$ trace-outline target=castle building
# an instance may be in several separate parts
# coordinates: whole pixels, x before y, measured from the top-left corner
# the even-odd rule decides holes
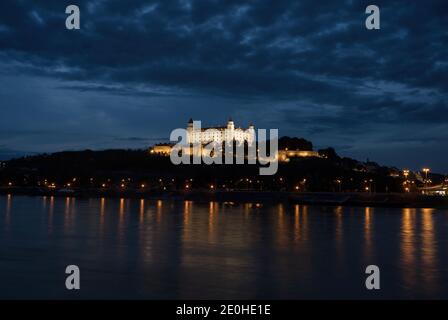
[[[198,143],[202,145],[205,145],[211,142],[215,142],[222,143],[226,141],[234,141],[238,143],[248,142],[249,143],[255,142],[255,129],[251,123],[247,129],[236,127],[233,120],[229,119],[226,126],[206,127],[205,128],[196,126],[192,118],[190,119],[187,125],[186,132],[186,143],[190,145]],[[151,154],[163,156],[169,156],[174,145],[171,143],[161,143],[153,146],[150,150]]]
[[[196,143],[205,144],[212,142],[212,141],[220,143],[234,140],[238,143],[246,142],[250,143],[254,142],[255,138],[255,130],[252,124],[249,125],[248,129],[239,128],[241,127],[236,128],[233,120],[229,119],[226,126],[201,128],[195,127],[193,119],[190,119],[187,126],[187,143],[190,144]]]
[[[319,153],[317,151],[299,150],[288,150],[287,148],[278,151],[278,160],[281,162],[288,162],[292,159],[295,158],[311,158],[315,157],[317,158],[321,157]]]
[[[254,126],[251,123],[247,129],[236,127],[233,120],[229,119],[226,126],[206,127],[199,127],[191,118],[187,124],[186,133],[186,141],[187,145],[198,144],[205,145],[211,142],[216,142],[221,143],[234,140],[235,142],[240,143],[248,142],[250,144],[255,141],[256,135]],[[279,162],[288,162],[292,159],[299,158],[321,157],[318,152],[306,150],[290,150],[286,148],[278,151],[277,158]],[[161,156],[169,156],[174,145],[170,143],[155,144],[150,150],[150,153]],[[187,153],[193,152],[192,151],[191,147],[188,147]]]

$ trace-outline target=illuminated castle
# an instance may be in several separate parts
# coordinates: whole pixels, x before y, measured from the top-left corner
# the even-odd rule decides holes
[[[194,123],[191,118],[187,126],[187,143],[191,144],[195,143],[206,144],[213,141],[216,142],[221,143],[225,141],[230,141],[234,140],[238,143],[242,143],[246,141],[250,143],[254,142],[255,136],[255,130],[252,124],[249,125],[248,129],[236,128],[234,123],[232,119],[227,122],[227,126],[217,127],[211,127],[205,128],[195,127]]]
[[[229,119],[226,126],[201,128],[199,124],[190,119],[186,129],[186,141],[187,145],[198,144],[205,145],[211,142],[216,142],[221,143],[234,140],[238,143],[248,142],[250,144],[255,141],[256,134],[254,126],[251,123],[247,129],[239,128],[241,127],[236,128],[233,120]],[[292,159],[299,158],[321,157],[317,151],[305,150],[294,150],[286,148],[277,151],[279,152],[276,157],[280,162],[288,162]],[[169,156],[173,148],[174,144],[170,143],[163,143],[161,144],[157,144],[150,148],[150,153],[162,156]],[[193,151],[188,147],[187,153],[191,153]]]
[[[226,126],[212,127],[208,127],[204,128],[196,126],[194,120],[190,119],[187,125],[186,132],[186,143],[190,145],[196,143],[203,145],[213,142],[221,143],[225,141],[234,141],[238,143],[242,143],[246,141],[250,144],[255,141],[255,130],[252,124],[249,125],[248,129],[236,128],[233,120],[229,119]],[[150,153],[165,156],[169,156],[170,153],[174,144],[170,143],[155,144],[150,150]]]

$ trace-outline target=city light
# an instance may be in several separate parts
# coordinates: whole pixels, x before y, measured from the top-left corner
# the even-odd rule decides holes
[[[428,179],[428,174],[430,171],[430,169],[428,168],[423,168],[422,170],[425,174],[425,179]]]
[[[403,173],[404,177],[407,179],[409,175],[410,171],[411,170],[405,169],[404,168]]]
[[[428,174],[430,171],[430,169],[428,168],[423,168],[422,170],[425,174],[424,184],[424,188],[427,188],[428,187],[428,183],[431,183],[430,179],[429,181],[428,178]],[[423,193],[425,193],[425,190],[423,190]]]

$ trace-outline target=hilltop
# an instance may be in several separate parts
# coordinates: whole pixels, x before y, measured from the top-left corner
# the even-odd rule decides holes
[[[373,162],[361,162],[354,159],[339,156],[333,148],[318,150],[320,157],[291,158],[288,163],[280,163],[277,174],[273,176],[258,176],[258,165],[173,165],[170,161],[169,157],[151,154],[146,150],[139,150],[69,151],[23,157],[5,162],[4,168],[0,168],[0,184],[27,187],[36,186],[40,187],[103,188],[142,188],[166,190],[196,189],[211,188],[233,190],[307,191],[386,192],[403,192],[403,176],[398,168],[383,166]],[[284,137],[279,140],[280,149],[314,150],[312,143],[304,139]],[[419,178],[411,173],[415,189],[422,184]],[[442,179],[442,176],[433,175],[432,179]]]

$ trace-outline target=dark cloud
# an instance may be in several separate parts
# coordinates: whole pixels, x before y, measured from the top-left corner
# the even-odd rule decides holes
[[[204,1],[194,0],[125,1],[117,0],[75,1],[81,9],[81,31],[65,30],[65,7],[73,2],[60,0],[30,1],[3,0],[0,4],[0,74],[4,86],[0,93],[0,100],[13,122],[0,122],[8,131],[12,125],[40,130],[49,127],[62,138],[78,131],[82,139],[76,143],[67,138],[58,144],[65,147],[87,144],[101,147],[112,143],[115,133],[149,139],[167,134],[168,128],[182,124],[191,116],[216,122],[231,115],[246,122],[253,121],[259,126],[275,126],[287,133],[307,136],[320,144],[333,144],[348,150],[364,150],[369,143],[378,159],[388,161],[388,153],[375,147],[375,143],[387,143],[395,136],[401,147],[412,151],[416,144],[406,138],[409,129],[416,131],[426,127],[432,136],[425,135],[427,141],[446,141],[448,125],[448,54],[446,20],[448,4],[445,0],[418,2],[383,0],[374,1],[381,9],[381,31],[369,31],[364,28],[365,10],[370,1],[347,1],[215,0]],[[28,87],[20,97],[9,94],[22,86]],[[38,122],[33,124],[23,116],[24,111],[34,115]],[[416,166],[423,161],[421,157],[410,161]],[[8,145],[25,141],[12,138]],[[29,103],[40,103],[37,108],[30,107]],[[104,134],[93,133],[98,126]],[[56,106],[63,104],[63,112]]]

